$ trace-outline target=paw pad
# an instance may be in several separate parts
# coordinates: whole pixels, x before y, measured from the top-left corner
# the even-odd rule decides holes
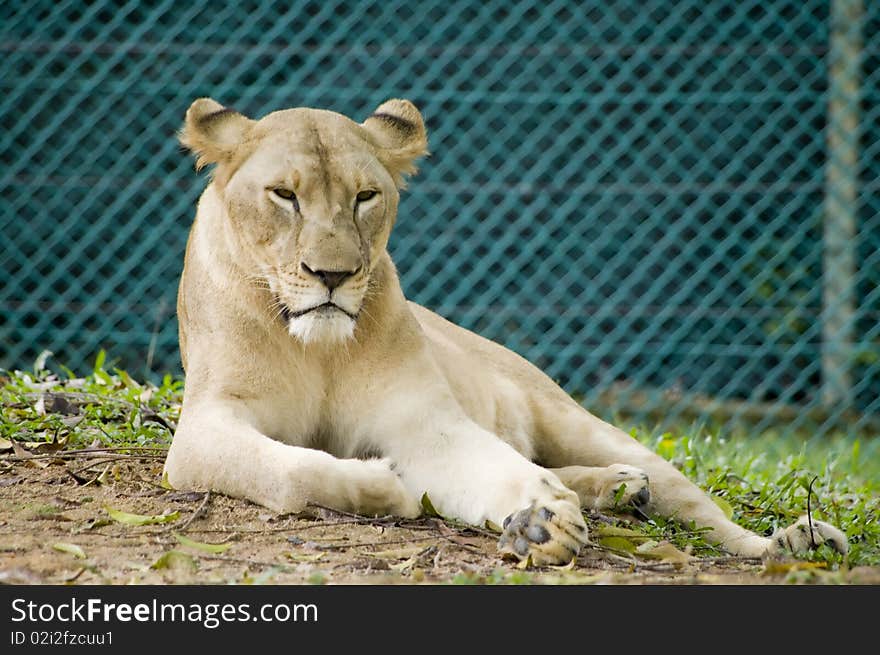
[[[503,522],[504,531],[499,540],[498,546],[502,553],[514,555],[518,559],[523,560],[530,556],[535,565],[566,563],[576,556],[581,547],[587,540],[587,531],[578,507],[569,503],[561,504],[558,512],[545,507],[532,506],[509,516]]]

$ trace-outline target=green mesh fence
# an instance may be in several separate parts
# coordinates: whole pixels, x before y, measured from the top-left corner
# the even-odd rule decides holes
[[[387,97],[410,97],[425,114],[433,153],[404,197],[391,245],[408,297],[527,356],[601,416],[659,426],[658,421],[698,420],[733,428],[880,433],[880,3],[869,0],[586,0],[579,2],[342,1],[274,2],[12,0],[0,3],[0,235],[0,367],[25,369],[44,348],[73,370],[87,370],[100,347],[134,375],[179,372],[174,304],[186,236],[203,183],[173,137],[192,98],[207,94],[255,117],[288,106],[319,106],[362,118]]]

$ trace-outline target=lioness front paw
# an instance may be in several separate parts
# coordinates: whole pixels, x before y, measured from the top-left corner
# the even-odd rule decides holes
[[[846,554],[848,550],[848,543],[845,534],[837,528],[828,523],[813,519],[804,514],[795,523],[785,529],[779,528],[771,537],[774,545],[771,552],[788,551],[792,553],[802,553],[813,549],[825,543],[841,554]],[[812,524],[812,536],[810,527]]]
[[[391,515],[412,518],[419,516],[421,512],[421,506],[418,500],[408,492],[400,478],[392,469],[390,460],[386,459],[352,460],[358,468],[358,475],[353,477],[347,493],[351,504],[351,510],[359,514],[369,516]]]
[[[642,470],[632,466],[621,464],[613,464],[605,468],[607,479],[603,482],[600,492],[596,498],[594,509],[600,510],[633,504],[640,506],[647,504],[650,500],[649,483],[648,475]],[[621,486],[625,486],[622,492],[620,492]]]
[[[537,566],[569,563],[577,554],[582,546],[587,543],[587,529],[579,508],[567,501],[551,501],[542,505],[533,505],[510,516],[504,521],[502,535],[497,546],[502,553],[510,554],[521,560],[531,557],[532,563]]]

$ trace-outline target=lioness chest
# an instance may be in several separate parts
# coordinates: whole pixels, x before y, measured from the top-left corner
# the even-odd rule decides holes
[[[406,416],[409,405],[424,407],[423,394],[429,395],[437,388],[447,389],[455,399],[462,415],[497,435],[527,457],[531,457],[538,426],[531,410],[530,390],[461,337],[444,333],[443,326],[430,319],[421,325],[419,362],[400,352],[362,354],[353,349],[333,357],[303,357],[297,346],[288,352],[273,349],[259,354],[250,353],[248,370],[222,377],[236,382],[224,390],[224,394],[246,403],[253,413],[260,430],[277,440],[290,445],[319,449],[341,458],[389,456],[389,441],[407,439],[407,434],[377,434],[372,428],[380,414],[400,414],[402,426],[429,426],[437,417],[422,409],[420,415]],[[411,376],[414,365],[421,384],[413,385],[401,382],[403,369]],[[422,308],[415,318],[424,319],[421,313],[433,314]]]

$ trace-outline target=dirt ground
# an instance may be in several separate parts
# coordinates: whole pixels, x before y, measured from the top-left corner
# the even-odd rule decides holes
[[[162,454],[149,455],[136,459],[98,453],[85,457],[25,459],[0,456],[0,584],[305,584],[526,583],[577,584],[732,584],[837,583],[880,584],[880,566],[827,571],[806,562],[768,562],[739,558],[694,558],[686,562],[646,561],[596,546],[585,548],[572,567],[523,570],[499,557],[493,533],[427,517],[416,520],[368,519],[317,508],[312,515],[276,515],[250,502],[217,495],[166,489],[161,485]],[[144,525],[131,525],[143,519],[112,520],[108,508],[168,522]],[[205,544],[223,544],[207,551]]]

